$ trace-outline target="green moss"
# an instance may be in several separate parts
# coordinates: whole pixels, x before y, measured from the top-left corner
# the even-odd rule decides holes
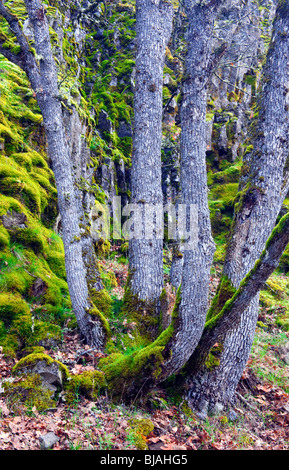
[[[18,349],[19,349],[19,343],[17,335],[7,334],[0,336],[0,344],[3,349],[3,352],[4,356],[11,358],[16,358],[16,354]]]
[[[47,255],[46,260],[50,268],[55,275],[61,279],[66,280],[65,258],[64,253],[64,252],[60,251],[62,252],[55,252],[51,253],[51,252]]]
[[[128,277],[123,300],[123,305],[120,314],[120,316],[130,322],[136,323],[137,327],[137,333],[143,338],[143,344],[147,344],[152,341],[157,337],[159,331],[160,315],[157,310],[158,301],[150,301],[141,299],[136,295],[132,293],[130,288],[131,276],[130,274]]]
[[[21,228],[16,227],[10,231],[11,239],[12,241],[16,241],[21,243],[25,246],[33,249],[36,254],[45,253],[45,240],[42,233],[40,228],[36,227]]]
[[[66,401],[69,403],[73,402],[79,395],[83,396],[89,399],[96,400],[100,392],[104,389],[106,384],[104,374],[100,371],[94,370],[96,371],[86,371],[78,375],[70,376],[67,380],[65,385],[66,397]]]
[[[112,300],[110,296],[106,291],[105,289],[99,290],[101,291],[96,291],[95,288],[91,288],[93,289],[90,289],[90,296],[93,303],[96,308],[106,316],[109,317],[109,316],[111,312]]]
[[[217,313],[221,311],[227,301],[232,298],[233,294],[237,291],[236,290],[229,278],[226,276],[222,276],[221,280],[220,281],[215,295],[213,299],[209,310],[207,314],[207,321],[214,317]]]
[[[262,291],[260,293],[260,305],[267,308],[271,308],[276,306],[276,299],[272,298],[274,297],[268,292]]]
[[[53,364],[53,363],[57,364],[62,374],[64,382],[68,379],[69,375],[69,372],[66,366],[61,363],[61,362],[54,359],[49,356],[49,355],[41,353],[33,353],[24,357],[13,367],[12,372],[15,375],[19,375],[24,370],[28,368],[33,368],[33,366],[37,364],[36,363],[40,361],[44,361],[49,365]]]
[[[289,331],[289,318],[277,318],[276,321],[276,325],[283,329],[285,331]]]
[[[0,318],[4,323],[6,327],[10,327],[12,323],[15,319],[23,317],[24,318],[30,318],[31,322],[31,315],[30,310],[26,302],[18,295],[14,295],[10,293],[0,293]]]
[[[0,224],[0,250],[5,250],[9,245],[9,239],[10,239],[8,231],[2,226]]]
[[[180,289],[178,289],[175,305],[172,314],[172,319],[168,328],[161,333],[155,341],[147,346],[141,348],[126,355],[119,353],[112,354],[106,358],[100,360],[99,367],[105,374],[108,389],[112,396],[117,399],[121,398],[127,399],[135,393],[142,394],[138,392],[145,393],[146,388],[158,378],[161,374],[164,361],[164,354],[166,357],[170,355],[169,344],[171,339],[177,326],[179,306],[181,300],[180,293]]]
[[[192,410],[189,406],[186,400],[185,399],[182,403],[180,408],[182,413],[188,418],[193,418],[194,416],[194,414]]]
[[[60,326],[47,322],[36,320],[35,319],[33,327],[33,332],[31,331],[29,336],[26,338],[25,343],[27,345],[32,345],[43,344],[48,347],[55,346],[56,343],[60,343],[62,339],[62,331]]]
[[[276,281],[275,282],[270,279],[268,279],[265,285],[266,288],[279,298],[283,298],[285,295],[283,290],[281,286],[280,287]]]
[[[53,408],[56,406],[56,402],[53,398],[53,392],[43,387],[40,376],[36,374],[31,374],[14,383],[3,382],[4,394],[10,409],[11,409],[15,412],[21,411],[21,406],[31,409],[34,407],[41,412],[48,408]]]
[[[128,420],[128,433],[130,438],[134,443],[138,450],[147,450],[148,446],[146,441],[146,437],[154,430],[154,425],[150,419],[142,418],[134,418]]]
[[[15,270],[4,272],[0,277],[0,289],[4,289],[7,291],[12,292],[16,291],[23,295],[27,293],[33,282],[33,277],[28,274],[23,267],[15,266]]]
[[[105,258],[109,255],[111,246],[109,240],[105,239],[99,239],[95,244],[95,248],[96,254],[99,259]]]
[[[35,183],[28,175],[24,169],[20,167],[17,168],[10,164],[5,164],[0,160],[0,191],[5,194],[12,195],[18,198],[22,201],[27,204],[30,209],[35,211],[39,215],[41,211],[41,208],[44,204],[41,199],[43,196],[40,191],[40,190]]]
[[[116,398],[121,398],[125,390],[127,397],[135,390],[139,388],[137,384],[141,384],[142,380],[146,378],[148,382],[150,376],[158,375],[161,372],[160,367],[163,362],[162,352],[165,345],[158,342],[139,351],[134,352],[126,356],[119,353],[113,354],[106,359],[101,360],[99,364],[100,369],[105,373],[105,375],[109,392]]]
[[[207,358],[206,357],[205,366],[206,368],[211,371],[213,368],[218,367],[220,363],[220,359],[215,357],[211,352],[210,352]]]

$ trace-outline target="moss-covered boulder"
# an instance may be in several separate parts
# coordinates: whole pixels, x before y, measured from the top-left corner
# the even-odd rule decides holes
[[[35,353],[35,352],[22,358],[14,367],[12,371],[14,375],[36,375],[40,377],[42,382],[43,387],[53,392],[55,392],[62,389],[64,383],[69,376],[69,372],[67,368],[60,362],[43,353]]]
[[[53,408],[56,406],[56,402],[53,398],[54,392],[43,386],[42,378],[36,374],[28,374],[28,375],[14,382],[9,382],[7,381],[3,383],[4,395],[11,410],[15,412],[20,412],[22,406],[31,409],[35,406],[38,411],[43,411],[49,408]]]

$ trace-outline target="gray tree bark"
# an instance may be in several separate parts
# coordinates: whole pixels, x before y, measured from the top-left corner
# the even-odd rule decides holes
[[[134,120],[131,189],[131,203],[136,205],[139,217],[142,223],[141,232],[129,241],[129,257],[130,279],[125,301],[126,309],[138,310],[140,321],[140,329],[149,330],[151,340],[158,334],[158,319],[160,311],[160,305],[159,301],[163,286],[163,242],[162,233],[158,231],[155,214],[147,217],[144,224],[145,209],[148,205],[162,212],[163,199],[161,179],[162,108],[163,70],[166,47],[170,37],[172,28],[173,7],[169,1],[137,0],[136,5],[136,21],[137,43],[136,72],[134,102]]]
[[[206,322],[204,331],[193,356],[190,360],[190,366],[195,370],[203,365],[215,344],[223,340],[224,335],[226,335],[231,331],[236,330],[242,318],[242,314],[247,308],[263,286],[268,278],[278,266],[281,256],[289,241],[289,214],[287,213],[280,221],[274,229],[266,244],[265,248],[255,266],[249,272],[233,296],[226,302],[224,306],[217,315]]]
[[[95,347],[103,348],[105,341],[105,333],[101,319],[89,314],[93,306],[90,300],[89,287],[95,287],[100,288],[101,284],[97,271],[88,265],[86,268],[83,254],[79,223],[79,205],[74,187],[75,182],[73,178],[70,158],[65,139],[65,132],[62,119],[62,106],[59,97],[56,67],[51,48],[48,24],[44,7],[39,0],[25,0],[28,16],[33,29],[37,56],[35,58],[25,37],[16,16],[12,15],[4,6],[1,0],[0,5],[0,14],[7,20],[21,47],[20,55],[14,56],[11,52],[1,49],[1,53],[21,67],[25,71],[36,94],[37,101],[41,111],[48,144],[48,150],[52,163],[58,195],[58,207],[61,215],[67,279],[73,310],[76,316],[80,331],[85,340],[91,345]],[[85,254],[86,260],[95,261],[92,251],[92,243]]]
[[[210,76],[215,59],[212,53],[212,40],[214,23],[220,1],[206,2],[193,2],[184,0],[184,9],[188,23],[186,40],[187,44],[187,51],[185,65],[185,78],[183,84],[180,115],[181,121],[181,202],[188,207],[195,206],[197,211],[197,219],[196,223],[198,228],[197,243],[190,249],[184,243],[182,279],[180,291],[181,300],[178,309],[178,317],[175,334],[169,344],[171,358],[166,365],[166,369],[173,373],[180,369],[186,362],[197,346],[204,327],[208,305],[208,299],[210,272],[215,246],[212,236],[208,200],[206,164],[206,116],[207,92]],[[187,225],[189,225],[189,219],[187,215]]]
[[[241,182],[239,196],[235,205],[235,211],[231,237],[228,244],[227,253],[223,271],[223,279],[227,279],[236,290],[259,257],[274,226],[285,196],[288,191],[288,152],[289,136],[288,119],[289,35],[289,8],[286,2],[280,1],[277,9],[271,41],[258,98],[258,116],[250,130],[250,145],[244,159],[243,172],[244,176]],[[203,364],[200,369],[201,361],[197,351],[193,358],[188,399],[191,408],[198,409],[204,417],[208,410],[219,409],[233,401],[236,388],[248,359],[253,340],[258,313],[259,296],[257,291],[248,308],[244,309],[238,322],[226,331],[222,328],[220,357],[218,359],[219,364],[209,369]],[[209,318],[213,318],[222,309],[224,302],[229,298],[221,283],[218,291],[219,297],[225,301],[209,312]]]

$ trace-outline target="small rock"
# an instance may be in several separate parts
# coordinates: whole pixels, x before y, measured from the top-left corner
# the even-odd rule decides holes
[[[118,135],[120,138],[131,137],[132,137],[132,129],[131,125],[125,122],[126,121],[121,121],[119,125],[118,131]]]
[[[217,402],[214,407],[214,412],[217,414],[222,413],[223,409],[224,411],[224,407],[221,403]]]
[[[237,417],[238,417],[236,412],[235,411],[231,409],[228,413],[227,416],[228,420],[234,422],[232,421],[236,421]]]
[[[30,293],[32,297],[39,297],[46,293],[48,286],[45,281],[44,281],[40,278],[36,278],[31,287],[30,292]]]
[[[59,438],[52,432],[50,432],[46,434],[39,437],[40,445],[41,449],[44,450],[51,449],[59,440]]]
[[[2,216],[0,218],[2,221],[3,226],[7,229],[12,229],[16,227],[21,228],[26,228],[26,223],[27,219],[26,215],[22,213],[18,213],[13,210],[12,211],[12,212]]]
[[[287,365],[289,365],[289,341],[283,345],[278,348],[278,352],[280,356],[280,357],[284,362]]]
[[[60,366],[57,361],[53,361],[50,357],[43,355],[38,358],[36,353],[35,355],[36,357],[35,361],[25,363],[25,359],[32,357],[33,359],[33,353],[20,361],[19,360],[20,368],[15,371],[17,374],[21,373],[21,375],[26,374],[35,374],[41,377],[43,387],[55,393],[57,390],[61,390],[62,388],[63,373]],[[24,364],[20,362],[24,360]],[[51,360],[49,362],[47,358]]]
[[[105,131],[110,133],[111,135],[113,131],[113,129],[112,123],[110,120],[106,111],[102,110],[101,109],[99,114],[98,121],[98,127],[101,131]]]

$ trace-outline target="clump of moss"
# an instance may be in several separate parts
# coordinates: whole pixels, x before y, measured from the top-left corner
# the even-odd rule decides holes
[[[43,411],[48,408],[52,408],[56,406],[56,402],[53,398],[54,393],[43,386],[41,378],[38,374],[30,374],[16,382],[9,383],[4,381],[3,385],[5,398],[9,404],[10,409],[16,412],[20,411],[22,405],[30,409],[34,407],[39,411]]]
[[[2,226],[0,226],[0,250],[5,250],[9,245],[9,234],[7,230]]]
[[[66,280],[66,276],[65,261],[64,252],[57,252],[51,253],[51,252],[47,254],[46,260],[50,268],[55,275],[61,279]]]
[[[70,376],[65,383],[66,399],[67,403],[72,403],[79,395],[83,396],[89,399],[95,400],[99,395],[100,391],[104,389],[106,385],[105,378],[103,372],[95,370],[96,371],[86,371],[78,375]]]
[[[55,346],[61,342],[62,336],[62,331],[60,325],[55,325],[51,323],[37,320],[34,320],[33,331],[26,340],[25,343],[27,346],[32,345],[43,345],[46,347],[51,347]]]
[[[102,239],[101,237],[95,244],[95,248],[96,254],[99,259],[104,258],[105,258],[109,255],[110,251],[110,246],[111,248],[110,242],[106,239]]]
[[[277,282],[275,282],[270,279],[268,279],[265,285],[265,287],[269,290],[267,291],[274,293],[272,294],[278,297],[276,298],[283,298],[284,296],[284,292],[281,286],[279,286]]]
[[[29,307],[25,301],[21,298],[19,294],[14,294],[4,292],[6,293],[0,293],[0,320],[2,327],[1,326],[0,342],[3,347],[5,353],[10,353],[13,357],[20,344],[31,334],[32,322],[31,313]]]
[[[126,394],[125,399],[129,399],[130,396],[140,392],[145,393],[145,388],[148,387],[161,375],[164,361],[164,354],[171,338],[172,338],[178,317],[178,308],[180,301],[180,295],[178,290],[176,302],[172,315],[172,320],[168,328],[162,332],[154,342],[144,347],[142,347],[128,354],[114,353],[107,357],[100,360],[99,367],[105,374],[108,389],[115,399],[122,397],[125,388]]]
[[[159,332],[159,327],[161,319],[157,307],[158,301],[149,301],[141,299],[136,295],[131,292],[130,281],[131,276],[129,274],[123,299],[123,305],[120,314],[121,318],[125,319],[129,322],[134,322],[136,325],[136,333],[141,336],[144,344],[148,344],[156,338]]]
[[[236,289],[228,277],[224,275],[221,279],[217,289],[217,291],[215,295],[211,304],[211,306],[207,314],[207,321],[209,320],[219,313],[222,309],[227,301],[232,298],[232,297],[236,291]]]
[[[2,320],[6,326],[6,327],[10,327],[12,323],[15,319],[20,317],[23,318],[31,318],[30,310],[26,302],[18,295],[14,295],[4,292],[6,293],[0,293],[0,320]]]
[[[208,370],[212,370],[213,368],[218,367],[220,363],[220,359],[215,357],[212,353],[209,353],[209,354],[205,362],[205,366]]]
[[[11,240],[14,241],[21,242],[25,246],[32,249],[37,254],[41,253],[45,253],[45,241],[43,235],[39,229],[40,228],[20,228],[16,227],[11,232]]]
[[[138,450],[147,450],[148,446],[146,441],[146,437],[153,431],[154,425],[150,419],[140,418],[134,418],[128,420],[129,430],[128,432],[130,437],[133,441]]]
[[[276,325],[283,329],[285,331],[289,331],[289,318],[277,318],[276,321]]]
[[[93,289],[90,289],[90,293],[91,299],[95,307],[102,313],[107,317],[109,316],[111,312],[112,300],[110,296],[106,290],[105,289],[99,290],[101,291],[96,291],[95,288],[91,288]]]

